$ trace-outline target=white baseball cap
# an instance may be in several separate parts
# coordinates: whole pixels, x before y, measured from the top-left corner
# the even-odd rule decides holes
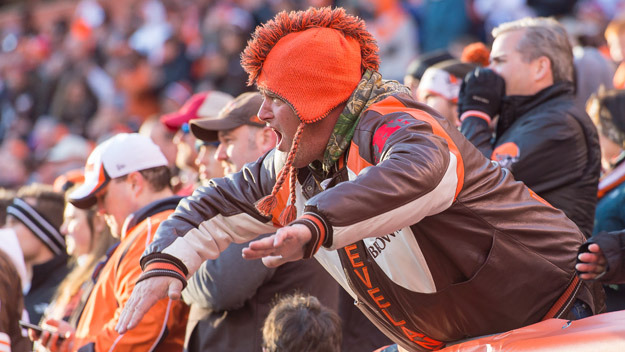
[[[96,202],[96,193],[105,187],[110,180],[127,175],[132,172],[168,165],[167,160],[158,146],[148,137],[135,133],[120,133],[99,144],[88,157],[85,168],[85,180],[83,184],[69,195],[68,199],[74,206],[84,209],[93,206]]]

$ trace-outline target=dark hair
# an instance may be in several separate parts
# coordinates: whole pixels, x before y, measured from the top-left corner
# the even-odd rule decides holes
[[[283,297],[271,310],[263,325],[263,348],[268,352],[288,352],[292,351],[305,352],[339,352],[342,344],[342,335],[340,318],[335,312],[322,305],[316,297],[307,295],[296,294]]]
[[[21,187],[17,192],[16,196],[27,202],[58,231],[62,225],[64,205],[64,194],[57,192],[55,192],[52,186],[43,184],[34,183],[34,184]],[[32,198],[32,202],[28,200]]]
[[[171,170],[166,166],[159,166],[153,168],[141,170],[139,172],[143,177],[149,183],[153,190],[153,191],[158,192],[166,188],[172,189],[171,182]],[[122,180],[126,179],[128,175],[119,177],[115,180]]]

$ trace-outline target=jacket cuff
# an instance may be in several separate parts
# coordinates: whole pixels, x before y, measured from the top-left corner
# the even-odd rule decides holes
[[[288,225],[301,224],[307,227],[312,235],[312,239],[304,246],[304,259],[310,258],[318,251],[321,246],[328,248],[332,245],[333,239],[332,228],[324,217],[320,214],[310,211],[305,211],[303,215]]]
[[[140,276],[137,281],[137,283],[151,277],[162,276],[174,277],[180,280],[185,288],[187,284],[186,276],[188,275],[188,271],[185,265],[177,258],[171,255],[162,253],[153,253],[141,258],[140,264],[144,272]]]
[[[468,110],[461,114],[460,119],[461,123],[467,118],[470,116],[478,118],[483,120],[488,124],[489,128],[492,128],[492,121],[491,117],[487,114],[481,111],[477,110]]]

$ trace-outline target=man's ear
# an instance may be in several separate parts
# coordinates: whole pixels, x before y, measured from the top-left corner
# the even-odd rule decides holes
[[[263,127],[257,134],[258,147],[262,152],[263,154],[274,148],[275,148],[277,141],[277,137],[275,132],[269,127]]]
[[[542,56],[534,60],[532,64],[532,72],[534,81],[550,81],[549,85],[553,84],[553,75],[552,64],[549,58],[545,56]]]
[[[129,173],[126,180],[129,184],[130,185],[132,194],[136,197],[144,190],[146,183],[145,179],[143,177],[140,172],[136,171]]]

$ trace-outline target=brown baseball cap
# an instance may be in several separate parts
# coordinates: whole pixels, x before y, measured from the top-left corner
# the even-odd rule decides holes
[[[198,139],[209,142],[218,140],[218,131],[230,130],[243,125],[248,125],[258,127],[265,127],[265,124],[258,117],[258,113],[263,101],[261,94],[257,92],[247,92],[238,96],[223,108],[216,117],[210,117],[191,120],[189,124],[191,132]]]

